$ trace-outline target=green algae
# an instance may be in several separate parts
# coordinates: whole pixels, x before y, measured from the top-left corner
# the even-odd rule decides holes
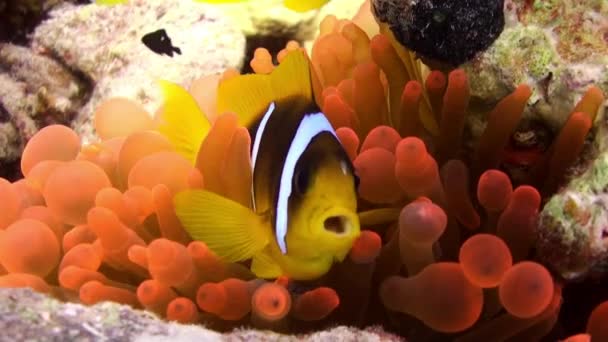
[[[556,49],[562,59],[571,62],[579,62],[593,60],[599,55],[608,55],[608,44],[606,40],[608,36],[608,3],[604,0],[535,0],[531,6],[525,5],[525,0],[513,1],[518,4],[524,9],[520,14],[520,19],[529,25],[535,24],[548,28],[556,42]]]
[[[608,176],[608,138],[606,128],[605,115],[600,120],[593,145],[593,150],[600,152],[588,166],[586,170],[572,180],[546,203],[539,217],[537,249],[540,259],[552,267],[566,279],[582,278],[590,274],[604,274],[607,270],[608,252],[605,241],[605,233],[608,228]]]
[[[526,69],[530,75],[537,79],[545,77],[555,65],[558,57],[543,29],[536,26],[521,26],[514,28],[505,30],[501,39],[497,41],[494,47],[493,55],[498,65],[513,65],[513,78],[520,82],[524,82],[527,77]],[[520,68],[523,64],[526,68]]]

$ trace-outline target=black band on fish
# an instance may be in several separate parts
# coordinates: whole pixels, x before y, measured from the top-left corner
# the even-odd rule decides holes
[[[291,194],[295,167],[299,159],[313,139],[318,135],[324,132],[328,132],[337,137],[333,128],[323,113],[319,112],[305,115],[300,122],[295,135],[289,147],[281,174],[279,192],[276,207],[276,211],[275,232],[278,245],[283,254],[287,254],[287,248],[285,240],[288,226],[288,201]]]
[[[252,173],[255,169],[257,159],[262,138],[267,124],[270,117],[275,109],[275,103],[271,102],[266,112],[263,116],[256,131],[252,149],[251,154],[251,161]],[[253,210],[256,211],[255,198],[255,194],[253,182],[252,183],[252,187],[251,189]]]

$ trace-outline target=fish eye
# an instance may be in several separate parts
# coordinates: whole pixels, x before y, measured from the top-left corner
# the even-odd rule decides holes
[[[304,194],[306,191],[309,185],[310,181],[310,176],[308,168],[302,168],[298,170],[297,169],[295,176],[294,183],[295,181],[295,191],[300,194]]]

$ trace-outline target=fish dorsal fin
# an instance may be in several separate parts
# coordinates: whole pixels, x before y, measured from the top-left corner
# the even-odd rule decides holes
[[[217,105],[217,113],[220,114],[228,112],[235,113],[239,119],[239,124],[247,127],[251,125],[258,117],[262,113],[268,108],[269,103],[274,100],[274,96],[268,75],[258,74],[248,74],[246,75],[240,75],[221,81],[218,86]]]
[[[270,75],[272,88],[275,98],[279,100],[296,95],[305,98],[308,102],[313,102],[313,92],[312,88],[310,62],[304,51],[298,50],[293,50],[288,53],[280,64],[274,69]]]
[[[159,84],[163,94],[164,98],[160,116],[161,122],[158,128],[159,132],[168,138],[178,152],[194,164],[201,144],[211,127],[210,123],[205,115],[198,106],[195,99],[182,87],[169,81],[161,80]]]
[[[269,74],[250,74],[236,76],[220,82],[218,89],[217,107],[218,113],[231,112],[237,114],[241,125],[248,126],[257,121],[267,110],[271,103],[293,96],[299,96],[313,102],[313,93],[311,79],[310,62],[304,51],[296,50],[289,52],[278,66]]]

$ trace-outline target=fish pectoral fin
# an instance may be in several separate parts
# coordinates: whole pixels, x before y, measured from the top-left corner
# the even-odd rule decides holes
[[[269,235],[263,219],[248,208],[234,201],[209,191],[201,190],[188,190],[177,194],[174,198],[175,211],[184,228],[194,240],[202,241],[221,258],[229,262],[235,262],[249,259],[260,252],[269,243]]]
[[[283,272],[279,266],[266,251],[254,255],[251,266],[251,270],[257,277],[265,279],[273,279],[283,275]]]

